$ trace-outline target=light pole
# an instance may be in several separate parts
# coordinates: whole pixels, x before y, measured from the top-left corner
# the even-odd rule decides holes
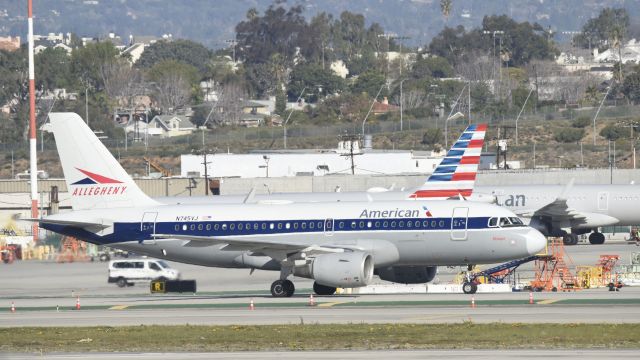
[[[593,145],[596,145],[596,120],[603,104],[613,86],[613,82],[611,85],[607,87],[607,91],[600,104],[593,119]]]
[[[294,110],[293,108],[292,108],[284,123],[283,124],[283,141],[284,149],[288,148],[287,147],[287,124]],[[296,103],[297,105],[301,99],[306,89],[306,85],[301,92],[299,97],[297,98]]]
[[[380,88],[376,95],[376,96],[373,100],[369,109],[368,112],[363,120],[362,125],[362,136],[364,140],[365,132],[365,124],[368,117],[371,112],[374,105],[377,100],[377,98],[381,92],[381,91],[385,85],[384,83]]]
[[[462,112],[458,112],[452,116],[448,117],[445,121],[445,149],[448,149],[448,129],[447,125],[450,120],[456,120],[460,118],[464,117],[464,114],[460,113]]]
[[[400,81],[400,131],[403,131],[403,82],[407,80],[408,79],[404,79]]]
[[[235,63],[235,47],[237,43],[238,42],[234,39],[228,39],[230,40],[225,40],[225,42],[231,44],[232,48],[232,58],[234,65]]]

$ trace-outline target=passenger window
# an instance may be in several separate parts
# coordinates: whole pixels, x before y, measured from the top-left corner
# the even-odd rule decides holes
[[[371,228],[372,226],[372,222],[370,221],[368,222],[367,223],[367,228]]]
[[[185,223],[182,227],[183,231],[186,231],[187,230],[187,226]]]
[[[345,225],[346,224],[342,221],[340,221],[338,225],[339,229],[343,229]]]
[[[303,221],[301,224],[301,229],[306,230],[307,225],[306,222]]]
[[[208,231],[211,230],[211,224],[207,224],[206,226],[206,230]]]
[[[239,231],[243,230],[243,224],[242,223],[238,223],[238,230],[241,230]]]
[[[293,225],[293,229],[296,230],[298,229],[298,222],[294,222]]]
[[[216,230],[216,232],[219,228],[219,224],[214,224],[214,230]]]
[[[274,223],[270,223],[269,229],[270,228],[272,231],[274,228]]]
[[[359,224],[359,228],[362,228],[360,229],[364,228],[365,223],[364,221],[360,221]]]
[[[323,222],[321,221],[320,220],[317,224],[317,228],[319,229],[323,229]]]
[[[355,229],[357,225],[355,221],[352,221],[351,224],[351,228],[354,229]]]
[[[420,226],[420,221],[418,220],[417,219],[414,223],[415,227],[419,228]]]
[[[315,227],[315,222],[311,221],[309,225],[310,229],[314,229]]]
[[[229,226],[229,228],[231,231],[235,230],[235,224],[233,223],[232,222]]]
[[[423,221],[423,226],[424,228],[428,228],[429,224],[430,223],[426,220]]]
[[[223,231],[227,229],[227,224],[225,223],[222,224],[222,229]]]
[[[377,228],[380,228],[381,223],[379,222],[381,221],[376,221],[374,225],[376,229]]]
[[[412,221],[407,221],[407,227],[410,228],[412,227]]]
[[[396,226],[396,221],[392,221],[391,224],[391,228],[395,228]]]
[[[174,228],[176,230],[174,231],[179,231],[180,228],[179,225],[176,224]]]
[[[203,225],[201,224],[198,225],[198,230],[201,230],[199,231],[203,230]]]
[[[277,229],[280,230],[282,229],[282,223],[278,223],[277,225]]]
[[[264,223],[261,223],[261,228],[262,230],[266,230],[266,223],[262,222]]]
[[[144,267],[144,263],[142,262],[135,262],[134,265],[135,268],[139,269],[143,269]]]
[[[290,229],[290,223],[287,222],[285,226],[287,228],[285,229]]]
[[[383,223],[383,227],[386,228],[388,227],[388,221],[384,221]]]
[[[258,230],[259,226],[258,223],[254,223],[253,228],[254,230]]]
[[[193,230],[191,231],[195,230],[195,224],[191,224],[190,226],[190,230]]]
[[[403,228],[404,226],[404,221],[399,221],[399,228]]]

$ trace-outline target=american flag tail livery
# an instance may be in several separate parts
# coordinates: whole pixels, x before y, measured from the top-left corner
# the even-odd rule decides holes
[[[410,198],[419,199],[429,198],[430,199],[445,199],[460,196],[467,197],[471,195],[474,187],[476,176],[487,127],[487,124],[474,124],[468,126],[451,148],[441,162],[423,185],[410,195]]]

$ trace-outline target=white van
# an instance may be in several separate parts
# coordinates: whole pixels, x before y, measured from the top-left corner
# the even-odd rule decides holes
[[[108,283],[115,283],[120,287],[124,287],[137,281],[164,280],[176,280],[180,278],[180,274],[178,270],[171,268],[165,261],[154,259],[124,259],[122,260],[113,260],[109,262],[108,273]]]

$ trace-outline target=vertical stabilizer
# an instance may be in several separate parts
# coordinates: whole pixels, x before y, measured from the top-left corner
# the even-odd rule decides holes
[[[481,153],[487,128],[487,124],[474,124],[468,126],[458,139],[452,146],[443,159],[423,185],[418,188],[409,197],[419,199],[417,198],[443,199],[461,196],[466,197],[470,196],[473,190],[480,160]]]
[[[71,196],[73,210],[144,206],[159,205],[143,192],[77,113],[49,113],[50,124],[46,127],[53,132],[68,189]]]

